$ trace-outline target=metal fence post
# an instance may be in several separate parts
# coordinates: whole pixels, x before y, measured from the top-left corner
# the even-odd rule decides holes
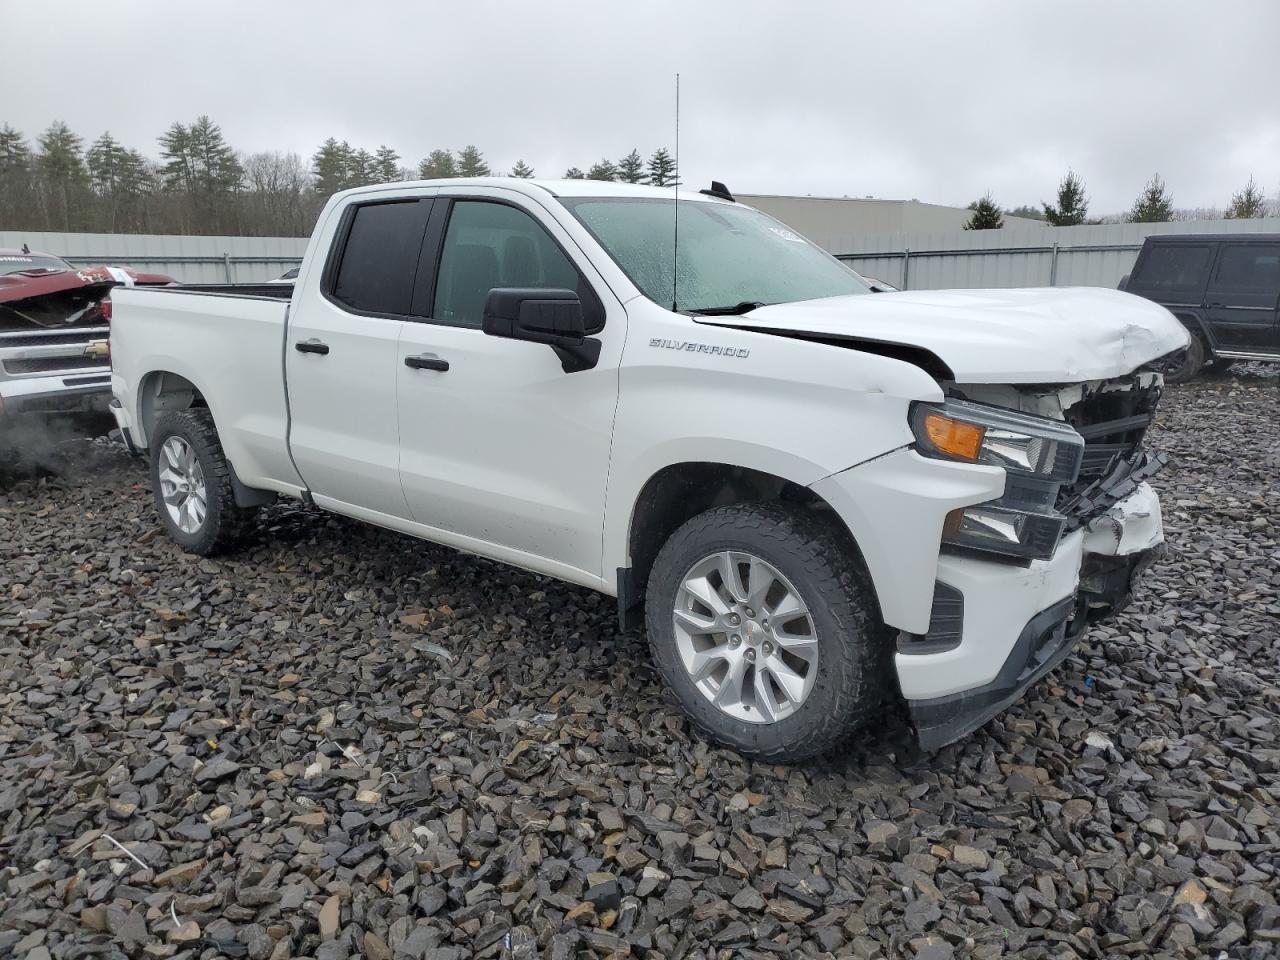
[[[908,289],[909,279],[910,247],[905,247],[903,253],[902,275],[901,279],[902,281],[901,288],[904,291]]]
[[[1058,262],[1059,246],[1056,240],[1052,245],[1051,252],[1049,286],[1054,288],[1056,285]]]
[[[233,277],[233,272],[230,254],[226,252],[222,254],[226,283],[230,284],[234,282]]]

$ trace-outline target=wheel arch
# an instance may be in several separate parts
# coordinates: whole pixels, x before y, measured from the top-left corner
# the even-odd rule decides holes
[[[645,592],[653,563],[661,547],[682,524],[711,508],[742,503],[779,502],[829,514],[831,527],[846,544],[856,564],[866,571],[866,564],[852,532],[829,503],[804,484],[769,471],[718,461],[681,461],[665,465],[651,474],[632,501],[626,525],[625,551],[616,569],[619,623],[624,631],[642,623]],[[878,611],[879,603],[873,592],[872,600]]]
[[[1176,319],[1186,327],[1190,335],[1198,337],[1203,344],[1207,356],[1212,356],[1215,350],[1216,342],[1203,318],[1196,312],[1183,309],[1172,311]]]
[[[188,377],[172,371],[158,369],[149,372],[140,379],[137,394],[137,420],[140,436],[136,438],[142,448],[149,450],[154,424],[163,413],[197,407],[209,408],[204,392]]]

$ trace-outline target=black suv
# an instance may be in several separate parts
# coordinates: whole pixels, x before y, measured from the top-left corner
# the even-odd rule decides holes
[[[1165,379],[1174,384],[1192,379],[1206,365],[1223,366],[1236,359],[1280,360],[1280,234],[1184,235],[1148,236],[1133,269],[1120,283],[1120,289],[1158,302],[1176,315],[1192,334],[1191,345],[1182,357],[1165,371]]]

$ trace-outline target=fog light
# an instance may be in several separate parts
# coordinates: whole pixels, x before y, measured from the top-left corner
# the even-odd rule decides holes
[[[1059,516],[1034,513],[986,504],[951,511],[946,517],[943,529],[943,542],[956,547],[1030,559],[1048,559],[1052,557],[1065,525],[1065,519]]]

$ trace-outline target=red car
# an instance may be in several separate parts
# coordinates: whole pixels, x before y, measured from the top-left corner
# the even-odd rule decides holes
[[[167,275],[140,273],[127,268],[103,266],[77,267],[56,255],[34,252],[24,246],[21,250],[0,248],[0,415],[24,412],[66,412],[103,406],[111,391],[107,341],[111,288],[118,285],[166,285],[176,282]]]

